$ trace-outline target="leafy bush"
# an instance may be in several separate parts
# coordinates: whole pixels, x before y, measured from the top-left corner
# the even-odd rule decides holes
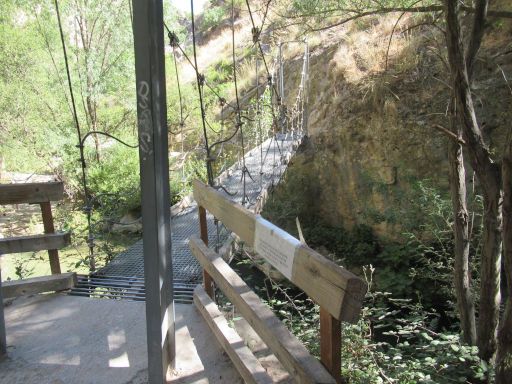
[[[228,14],[225,7],[219,6],[215,6],[205,9],[203,16],[203,21],[202,26],[203,30],[207,30],[211,28],[219,25],[221,21],[228,17]]]
[[[343,375],[352,383],[372,383],[379,384],[384,382],[433,384],[438,383],[459,383],[478,382],[491,373],[486,363],[479,359],[477,348],[463,344],[459,334],[444,330],[438,331],[439,314],[425,310],[421,304],[412,304],[410,300],[396,300],[388,293],[370,292],[367,296],[361,319],[357,324],[344,326],[343,331],[342,358],[344,363],[342,369]]]
[[[426,309],[422,304],[408,299],[400,299],[389,293],[373,291],[375,267],[370,266],[363,269],[369,286],[369,291],[366,296],[360,319],[356,324],[345,324],[342,328],[342,375],[349,384],[413,383],[434,384],[479,382],[492,373],[486,363],[479,359],[476,347],[465,345],[457,333],[441,327],[441,315],[435,311]],[[237,254],[234,267],[246,282],[308,349],[314,356],[319,357],[319,307],[300,290],[291,286],[275,282],[254,268],[250,268],[252,262]],[[224,298],[224,309],[231,312],[231,304],[227,303]]]
[[[96,200],[96,208],[106,215],[121,215],[140,206],[140,193],[139,162],[137,149],[130,148],[120,145],[115,145],[103,152],[100,162],[91,162],[87,171],[90,193]]]

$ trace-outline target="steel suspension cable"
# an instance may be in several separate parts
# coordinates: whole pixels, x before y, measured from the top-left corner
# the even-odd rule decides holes
[[[214,186],[213,172],[211,164],[213,160],[210,155],[210,150],[206,126],[206,120],[204,104],[203,98],[203,94],[204,76],[200,74],[198,70],[197,57],[196,46],[195,23],[193,0],[190,1],[191,7],[192,35],[193,39],[193,51],[194,63],[193,67],[195,68],[198,91],[200,101],[201,117],[203,130],[203,134],[205,142],[206,158],[206,164],[208,183],[210,186]]]
[[[246,184],[246,178],[247,174],[252,180],[252,177],[249,171],[246,166],[245,157],[245,148],[243,128],[242,126],[243,124],[241,117],[238,89],[236,69],[237,69],[236,61],[235,44],[235,27],[234,4],[234,0],[231,1],[232,35],[232,50],[233,72],[233,76],[235,89],[237,122],[238,128],[240,132],[241,144],[242,166],[242,178],[243,192],[241,205],[245,205],[248,201],[247,191]]]
[[[73,116],[79,142],[78,149],[79,147],[82,178],[82,183],[84,191],[84,199],[85,204],[84,211],[87,217],[88,231],[88,237],[87,241],[89,250],[89,266],[91,271],[95,271],[94,242],[94,238],[92,233],[91,216],[92,208],[90,204],[90,197],[87,183],[86,170],[85,172],[86,165],[84,153],[84,146],[79,122],[77,114],[76,105],[73,90],[69,66],[66,47],[58,2],[58,0],[54,0],[63,52],[70,96],[73,112]]]

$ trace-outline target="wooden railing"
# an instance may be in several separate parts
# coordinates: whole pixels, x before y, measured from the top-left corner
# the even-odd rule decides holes
[[[216,190],[196,180],[194,184],[194,197],[199,206],[199,214],[201,239],[193,238],[190,241],[191,250],[204,269],[204,292],[201,287],[196,289],[194,301],[200,309],[216,335],[220,334],[218,323],[222,323],[211,299],[214,291],[213,284],[217,285],[245,318],[291,374],[301,383],[332,383],[341,381],[341,321],[356,322],[359,317],[363,299],[367,288],[363,280],[329,260],[260,216],[229,200]],[[320,341],[321,363],[309,354],[305,347],[298,340],[229,266],[220,256],[207,247],[207,233],[206,214],[207,210],[240,238],[245,243],[272,265],[320,306]],[[247,364],[243,364],[243,356],[247,356],[247,351],[237,350],[237,340],[229,342],[223,335],[219,340],[247,382],[271,382],[256,359],[251,359]]]
[[[4,254],[28,252],[43,250],[48,250],[50,266],[52,274],[57,274],[61,272],[58,250],[70,244],[70,238],[69,233],[55,233],[53,218],[51,207],[51,202],[61,200],[63,196],[64,187],[62,182],[50,182],[48,183],[1,184],[0,185],[0,205],[17,204],[27,203],[30,204],[39,204],[41,209],[45,235],[39,235],[16,237],[9,237],[0,239],[0,254]]]
[[[46,276],[6,282],[2,285],[1,273],[0,269],[0,355],[5,354],[7,346],[3,303],[3,299],[28,294],[62,290],[70,288],[76,284],[76,275],[72,273],[61,274],[58,250],[70,244],[70,236],[68,232],[55,233],[53,218],[51,207],[51,201],[57,201],[62,199],[64,190],[62,182],[44,183],[6,184],[0,184],[0,205],[17,204],[39,204],[41,209],[44,229],[45,234],[0,238],[0,256],[13,253],[33,252],[47,249],[49,256],[49,260],[52,276]]]

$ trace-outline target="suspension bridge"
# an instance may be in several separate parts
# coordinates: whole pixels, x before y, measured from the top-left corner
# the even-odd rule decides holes
[[[254,103],[245,101],[245,109],[241,104],[241,98],[237,78],[236,36],[234,25],[234,9],[232,9],[232,58],[235,99],[230,103],[219,94],[200,71],[197,60],[194,16],[192,7],[192,28],[193,58],[189,57],[182,47],[176,34],[164,23],[173,55],[180,110],[179,123],[183,149],[185,119],[177,55],[178,51],[195,72],[201,117],[208,184],[221,191],[231,200],[259,213],[263,206],[266,194],[280,182],[288,163],[307,132],[309,49],[306,41],[288,41],[280,43],[275,55],[265,52],[260,41],[260,33],[263,29],[266,16],[264,15],[260,26],[256,26],[250,7],[247,2],[252,24],[253,46],[255,61],[255,84],[251,92]],[[76,286],[70,294],[82,296],[145,300],[143,239],[117,255],[108,265],[85,276],[80,276]],[[190,197],[176,206],[172,213],[171,230],[173,285],[173,297],[176,302],[191,303],[194,288],[202,281],[202,269],[189,250],[188,239],[199,229],[197,205]],[[297,84],[286,84],[284,48],[291,44],[303,44],[302,66]],[[226,116],[231,116],[233,124],[232,133],[215,132],[206,117],[205,92],[212,92],[221,106],[221,128],[225,127]],[[214,178],[213,163],[219,156],[226,143],[234,143],[239,147],[238,161],[220,175]],[[228,231],[210,215],[208,219],[208,232],[209,242],[218,252],[230,238]],[[257,132],[258,140],[254,148],[247,150],[248,142],[244,128],[249,122]],[[266,80],[262,84],[260,69],[262,63]],[[213,143],[209,133],[209,129],[215,133],[217,141]],[[94,266],[94,251],[91,246],[91,265]],[[86,206],[91,206],[90,201],[86,201]],[[293,96],[285,98],[285,93]],[[288,106],[286,100],[293,102]]]
[[[186,368],[184,372],[172,372],[180,383],[199,382],[195,379],[210,378],[218,382],[273,383],[272,368],[267,370],[229,325],[214,301],[213,284],[217,285],[261,339],[289,380],[333,384],[340,381],[341,363],[341,321],[357,322],[366,288],[363,281],[259,216],[267,196],[282,180],[289,162],[308,132],[309,48],[306,41],[280,42],[277,50],[263,49],[260,36],[265,24],[270,2],[266,3],[260,26],[256,25],[248,0],[246,4],[251,20],[255,61],[255,85],[243,95],[238,88],[234,1],[231,5],[232,56],[234,99],[228,102],[198,69],[193,1],[191,7],[193,58],[188,56],[175,35],[163,22],[162,4],[158,1],[134,2],[133,17],[136,59],[139,141],[138,147],[141,160],[143,238],[102,268],[96,269],[94,235],[91,224],[95,198],[88,190],[84,141],[93,133],[102,134],[130,146],[117,138],[102,132],[81,133],[75,104],[58,4],[55,0],[74,119],[78,135],[87,221],[90,273],[75,280],[74,273],[67,274],[69,295],[93,298],[124,299],[114,308],[112,300],[84,300],[65,295],[44,295],[8,310],[8,322],[14,324],[26,307],[31,307],[33,317],[51,325],[46,332],[16,332],[16,327],[8,328],[21,351],[39,360],[42,345],[50,344],[49,340],[68,338],[66,343],[60,343],[49,367],[43,350],[44,363],[34,370],[43,377],[72,377],[73,382],[85,383],[92,370],[101,378],[97,383],[111,383],[112,367],[125,367],[123,382],[167,382],[171,361]],[[164,48],[161,33],[165,25],[173,52],[180,108],[179,124],[182,141],[186,115],[181,92],[176,53],[180,52],[195,72],[201,118],[203,150],[208,186],[196,181],[193,196],[168,209],[168,129],[165,111]],[[305,347],[227,264],[220,255],[236,235],[320,306],[320,361],[311,355]],[[23,374],[34,371],[25,357],[15,353],[14,360],[4,363],[7,381],[36,382]],[[284,48],[289,44],[302,44],[302,63],[291,76],[285,76]],[[221,131],[214,131],[206,113],[205,92],[212,92],[221,107]],[[214,163],[227,143],[239,149],[238,160],[216,176]],[[52,276],[36,282],[20,282],[40,292],[59,291],[62,287],[48,287],[48,281],[63,279]],[[0,283],[0,355],[6,352],[6,342]],[[68,358],[78,351],[85,351],[82,363],[78,354],[79,375]],[[107,335],[108,351],[104,351],[104,339],[89,336],[101,328]],[[246,128],[250,124],[256,132],[257,142],[248,140]],[[173,302],[187,304],[193,302],[205,321],[198,321],[199,314],[188,305],[173,306]],[[147,324],[145,337],[135,325],[143,321]],[[141,358],[144,354],[148,359],[146,380]],[[220,346],[231,359],[233,365],[227,364]],[[141,341],[145,338],[148,349],[141,350]],[[137,308],[146,310],[145,319]],[[147,303],[128,303],[124,301],[143,301]]]

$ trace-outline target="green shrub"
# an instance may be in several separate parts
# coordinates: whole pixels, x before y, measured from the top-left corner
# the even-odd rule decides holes
[[[441,315],[433,310],[428,310],[420,303],[407,299],[400,299],[390,293],[373,291],[375,267],[370,266],[363,268],[369,287],[359,321],[354,324],[344,324],[342,328],[342,375],[349,384],[380,384],[384,383],[413,384],[419,383],[426,384],[471,383],[480,382],[485,376],[492,373],[486,363],[479,359],[476,347],[465,345],[457,334],[440,326]],[[286,284],[276,283],[254,268],[249,267],[253,263],[237,253],[234,267],[246,282],[283,322],[288,328],[308,349],[314,356],[319,357],[319,307],[300,290]],[[223,298],[224,311],[231,312],[231,305]]]
[[[479,359],[477,348],[463,344],[458,333],[437,329],[440,314],[426,310],[418,303],[412,304],[410,300],[396,300],[389,294],[378,292],[370,292],[367,296],[361,318],[357,324],[347,325],[343,328],[342,357],[342,374],[350,383],[377,384],[386,382],[434,384],[480,382],[489,372],[489,368],[485,362]]]
[[[95,208],[104,215],[121,215],[131,210],[137,209],[140,205],[140,188],[139,165],[138,150],[117,144],[102,153],[100,162],[90,162],[87,171],[90,193],[95,199]]]
[[[203,18],[202,29],[206,31],[211,28],[219,25],[221,21],[228,17],[228,13],[227,13],[225,8],[221,6],[213,6],[205,10],[203,14]]]

